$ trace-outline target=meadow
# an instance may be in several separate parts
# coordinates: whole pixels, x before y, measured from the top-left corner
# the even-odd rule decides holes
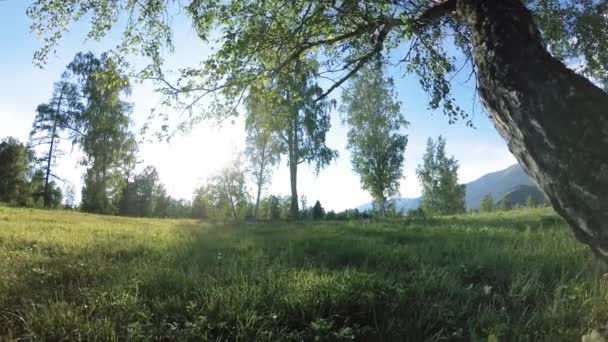
[[[575,240],[565,224],[548,208],[428,219],[403,219],[387,222],[374,221],[267,223],[227,225],[189,220],[140,219],[90,215],[65,211],[49,211],[0,207],[0,340],[73,340],[96,341],[128,340],[205,341],[331,341],[352,340],[375,341],[576,341],[593,329],[606,334],[608,318],[608,286],[591,253]]]

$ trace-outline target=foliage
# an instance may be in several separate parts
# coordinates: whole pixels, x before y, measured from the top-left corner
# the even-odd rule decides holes
[[[61,188],[53,181],[46,183],[46,178],[44,170],[38,169],[32,175],[29,185],[30,201],[26,205],[30,206],[51,208],[56,209],[61,207],[63,196]]]
[[[159,180],[159,176],[157,170],[152,166],[148,166],[139,174],[135,176],[133,180],[127,179],[120,196],[118,215],[141,217],[166,217],[167,213],[166,192],[163,185]]]
[[[90,53],[78,53],[68,67],[69,77],[74,81],[78,88],[79,95],[84,99],[86,104],[81,118],[78,122],[77,129],[83,133],[76,140],[80,145],[85,155],[82,163],[88,167],[85,175],[81,207],[84,211],[100,213],[113,213],[117,211],[122,190],[125,171],[133,168],[135,163],[135,153],[137,148],[134,136],[130,131],[131,121],[129,117],[131,105],[121,100],[121,96],[129,94],[130,88],[128,77],[122,74],[116,62],[106,54],[102,54],[99,58]]]
[[[245,172],[241,161],[237,159],[230,165],[222,170],[218,176],[213,181],[219,193],[220,200],[229,203],[233,221],[235,222],[239,220],[243,211],[247,206],[248,196],[246,188],[246,181]]]
[[[422,201],[421,206],[426,214],[431,215],[447,215],[465,212],[465,186],[458,183],[458,163],[453,156],[448,158],[445,150],[446,140],[439,136],[436,143],[430,138],[428,138],[426,151],[423,157],[423,163],[417,167],[416,172],[422,187]]]
[[[300,207],[299,205],[300,213],[300,219],[306,219],[310,218],[310,209],[312,209],[308,207],[308,200],[306,196],[302,194],[299,199],[300,201]]]
[[[67,80],[68,74],[64,73],[61,80],[54,84],[53,94],[49,102],[38,106],[30,135],[30,146],[45,146],[47,150],[39,159],[44,170],[44,183],[43,192],[44,206],[48,208],[52,206],[51,199],[52,194],[51,179],[61,179],[51,171],[55,167],[58,156],[62,154],[57,145],[63,140],[63,133],[68,132],[70,137],[74,142],[79,138],[82,133],[76,129],[79,125],[84,107],[80,100],[79,94],[77,86]]]
[[[299,212],[297,185],[297,169],[299,164],[308,163],[313,165],[317,173],[337,156],[337,152],[326,146],[326,135],[330,127],[330,118],[329,113],[335,102],[325,100],[315,101],[322,91],[319,85],[311,81],[313,67],[310,61],[297,61],[292,65],[286,66],[286,70],[278,74],[275,78],[262,80],[252,86],[246,101],[248,115],[247,120],[250,126],[258,127],[264,134],[268,134],[275,154],[286,154],[290,172],[291,197],[290,214],[291,218],[298,218]]]
[[[263,205],[263,218],[267,220],[277,221],[277,220],[281,219],[281,214],[282,210],[281,207],[282,202],[280,198],[274,195],[271,195],[265,199],[264,198]]]
[[[480,205],[480,209],[478,209],[482,212],[491,212],[495,210],[495,205],[492,196],[488,194],[489,195],[484,196]]]
[[[9,261],[0,264],[0,339],[107,341],[185,340],[208,341],[244,339],[254,341],[296,340],[421,341],[430,340],[483,341],[493,334],[498,340],[573,341],[594,328],[604,335],[608,314],[606,281],[593,270],[593,254],[573,240],[564,222],[549,209],[539,209],[392,222],[314,222],[226,226],[191,220],[137,219],[90,215],[69,211],[47,211],[1,207],[0,212],[0,259]]]
[[[321,219],[325,218],[325,211],[323,207],[321,205],[319,200],[317,200],[312,208],[312,216],[314,220],[321,220]]]
[[[422,207],[419,207],[415,209],[409,209],[407,213],[407,217],[412,218],[421,219],[425,219],[426,217],[426,215]]]
[[[65,208],[68,209],[76,209],[76,198],[75,200],[76,193],[76,189],[73,184],[70,183],[66,186],[65,191]]]
[[[499,202],[498,205],[499,206],[501,210],[506,211],[512,210],[513,208],[513,204],[510,199],[506,198],[505,198]]]
[[[88,38],[99,39],[112,32],[123,32],[123,39],[116,52],[122,56],[130,53],[147,58],[151,64],[142,71],[141,76],[156,80],[169,101],[190,110],[191,122],[197,121],[197,116],[222,116],[234,114],[243,93],[257,78],[270,77],[282,71],[290,62],[306,56],[315,59],[320,66],[316,74],[332,81],[322,96],[337,88],[377,55],[395,56],[406,72],[417,75],[421,86],[429,95],[429,108],[442,110],[452,122],[468,115],[456,105],[450,86],[454,74],[460,70],[456,56],[462,54],[471,60],[470,31],[461,18],[447,15],[452,11],[443,9],[457,1],[432,2],[424,1],[322,2],[283,0],[262,1],[246,0],[192,0],[176,3],[170,0],[147,1],[115,0],[101,0],[92,4],[87,0],[73,0],[67,5],[62,5],[53,0],[33,0],[27,12],[32,21],[32,30],[43,38],[43,44],[35,56],[36,61],[43,64],[70,25],[82,19],[89,24]],[[562,60],[581,59],[585,61],[581,73],[606,85],[608,78],[608,19],[604,17],[605,5],[603,1],[549,0],[523,0],[531,11],[551,53]],[[175,84],[168,83],[162,68],[163,60],[162,51],[173,49],[173,14],[183,12],[191,21],[203,44],[214,43],[218,48],[200,63],[201,67],[183,67]],[[211,97],[213,105],[195,107],[203,96]],[[267,55],[283,56],[269,61]],[[444,47],[449,42],[458,49]]]
[[[263,191],[271,181],[272,169],[278,162],[283,147],[277,135],[265,126],[262,118],[264,114],[256,113],[251,113],[247,115],[246,126],[247,133],[245,154],[249,163],[249,169],[256,187],[255,200],[255,204],[253,216],[257,219],[258,215],[261,196]],[[255,110],[255,106],[248,106],[249,111]]]
[[[0,143],[0,201],[14,205],[32,207],[39,207],[56,208],[60,207],[63,196],[60,188],[55,181],[45,182],[45,172],[41,169],[36,169],[35,164],[34,151],[21,143],[16,138],[9,137],[3,139]]]
[[[33,153],[28,148],[13,137],[3,138],[0,144],[0,202],[5,202],[15,204],[26,205],[30,194],[28,182],[29,178],[30,164],[33,158]]]
[[[189,201],[182,199],[175,199],[169,196],[164,198],[164,207],[167,213],[162,217],[173,218],[185,218],[192,217],[192,205]]]
[[[209,212],[211,209],[210,205],[209,200],[208,190],[206,186],[200,186],[195,189],[193,198],[192,203],[192,217],[199,219],[205,219],[209,218]]]
[[[221,221],[229,220],[236,222],[244,219],[250,206],[246,186],[246,173],[240,156],[231,162],[210,179],[206,185],[197,189],[193,203],[193,212],[197,218],[209,218]]]
[[[526,201],[526,206],[529,208],[535,208],[541,205],[541,203],[533,196],[528,196],[528,197]]]
[[[347,123],[349,127],[348,136],[348,148],[351,153],[351,161],[355,172],[360,175],[362,188],[370,192],[375,204],[382,216],[386,216],[387,202],[389,198],[399,193],[399,186],[403,173],[404,154],[407,143],[407,135],[402,134],[401,130],[407,127],[408,123],[401,112],[400,104],[395,98],[393,80],[385,78],[380,64],[373,65],[363,68],[359,74],[353,78],[350,87],[343,92],[341,112],[345,114]]]

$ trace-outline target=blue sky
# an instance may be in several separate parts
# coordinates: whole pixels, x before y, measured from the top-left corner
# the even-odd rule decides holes
[[[29,29],[29,20],[24,13],[29,1],[19,0],[0,1],[0,76],[0,137],[13,136],[23,141],[27,140],[37,105],[49,99],[53,84],[76,53],[82,51],[102,52],[116,44],[118,36],[112,35],[101,42],[85,41],[86,25],[77,25],[64,37],[55,55],[51,55],[44,69],[37,68],[32,62],[33,52],[42,44]],[[401,183],[401,195],[407,197],[420,196],[420,188],[414,171],[422,158],[427,138],[442,135],[447,138],[447,151],[460,161],[459,179],[463,182],[471,181],[487,173],[504,168],[516,162],[490,121],[482,111],[480,103],[474,103],[474,83],[465,84],[466,70],[453,82],[453,91],[461,106],[470,112],[475,104],[474,129],[465,126],[464,121],[450,126],[444,115],[427,111],[427,95],[418,87],[418,81],[412,76],[405,76],[398,67],[388,70],[395,80],[403,111],[410,125],[406,132],[409,136],[404,169],[405,178]],[[245,136],[241,119],[236,119],[234,125],[226,124],[220,128],[204,122],[187,135],[177,137],[170,143],[145,143],[140,150],[141,165],[155,165],[170,194],[176,197],[190,199],[194,188],[219,169],[243,148]],[[341,123],[340,114],[336,111],[332,116],[332,128],[328,138],[328,146],[339,150],[340,158],[317,175],[305,165],[300,168],[298,185],[300,194],[305,194],[310,204],[319,199],[326,209],[341,210],[370,201],[369,195],[361,189],[358,177],[351,170],[349,153],[346,149],[346,128]],[[185,21],[176,22],[175,54],[167,56],[168,67],[194,65],[207,51],[207,47],[195,37],[194,32]],[[133,84],[133,94],[127,100],[134,104],[133,118],[137,129],[144,124],[151,109],[158,106],[159,98],[151,84]],[[60,161],[58,172],[80,189],[84,169],[77,164],[81,153],[67,144],[63,144],[64,156]],[[289,194],[289,179],[287,166],[283,162],[275,172],[269,193]],[[339,91],[332,96],[339,98]]]

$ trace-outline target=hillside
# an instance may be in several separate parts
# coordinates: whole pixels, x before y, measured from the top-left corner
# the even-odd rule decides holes
[[[522,207],[527,205],[528,198],[532,198],[538,203],[542,203],[545,201],[544,194],[535,186],[521,185],[516,187],[503,196],[499,201],[497,201],[499,207],[501,202],[508,200],[512,206],[517,207]]]
[[[483,198],[487,195],[491,195],[495,202],[499,201],[507,194],[519,186],[536,187],[533,182],[524,171],[519,164],[515,164],[507,168],[496,172],[487,174],[471,182],[465,184],[466,189],[465,200],[466,209],[478,209]],[[397,198],[396,203],[397,211],[405,211],[418,208],[422,198]],[[372,203],[367,203],[358,207],[359,211],[366,211],[372,208]]]
[[[505,169],[484,175],[476,180],[466,184],[466,191],[465,200],[467,209],[477,209],[485,196],[490,194],[496,203],[499,201],[507,194],[519,186],[527,186],[536,187],[533,182],[524,171],[519,164],[515,164]]]

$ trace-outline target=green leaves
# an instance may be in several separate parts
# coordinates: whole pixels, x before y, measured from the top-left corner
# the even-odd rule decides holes
[[[451,90],[451,82],[458,70],[455,66],[455,46],[467,58],[471,57],[470,33],[467,27],[448,11],[439,12],[426,1],[397,2],[385,0],[370,2],[345,1],[323,2],[303,0],[229,0],[190,0],[183,2],[164,0],[66,0],[34,0],[28,10],[28,15],[32,20],[32,30],[43,38],[43,46],[36,52],[35,61],[42,65],[56,47],[65,31],[80,18],[87,20],[89,25],[88,38],[99,39],[112,30],[123,31],[123,38],[117,49],[118,54],[133,54],[145,57],[150,63],[141,76],[158,82],[165,104],[182,109],[189,115],[177,128],[183,130],[203,119],[222,119],[233,116],[254,82],[276,76],[291,62],[304,59],[316,64],[312,78],[332,80],[317,96],[322,98],[340,86],[376,57],[384,56],[383,62],[403,64],[407,72],[417,75],[421,86],[429,96],[429,109],[443,111],[451,124],[463,119],[471,126],[468,114],[458,106]],[[608,84],[608,5],[602,1],[580,0],[526,0],[527,5],[534,15],[551,53],[563,60],[580,66],[579,72],[603,84]],[[213,42],[214,52],[193,69],[182,69],[176,83],[168,82],[163,72],[163,54],[172,52],[172,23],[178,20],[190,20],[203,44]],[[202,107],[201,98],[208,99]]]
[[[446,140],[439,135],[435,143],[430,137],[427,142],[427,148],[423,158],[423,164],[419,165],[416,171],[417,175],[422,186],[422,202],[421,207],[426,215],[445,215],[461,213],[465,211],[465,189],[464,185],[458,184],[458,163],[453,156],[448,158],[445,150]]]
[[[351,160],[354,171],[359,174],[363,189],[369,191],[375,203],[383,216],[385,212],[387,199],[399,193],[399,186],[403,173],[404,154],[407,143],[407,135],[403,134],[403,129],[409,126],[401,111],[400,104],[395,98],[393,81],[384,77],[382,68],[380,64],[373,64],[363,68],[360,74],[354,77],[348,87],[343,93],[341,111],[345,117],[349,127],[348,136],[348,148],[351,153]]]
[[[129,115],[133,106],[121,99],[130,93],[130,83],[128,78],[123,74],[115,60],[105,53],[98,58],[91,53],[78,53],[68,67],[69,76],[77,86],[80,99],[84,99],[83,112],[78,121],[78,126],[82,133],[75,141],[80,145],[85,155],[81,163],[88,167],[85,177],[82,200],[82,210],[100,213],[113,213],[117,210],[118,202],[124,186],[124,173],[132,170],[136,162],[137,143],[131,129],[131,120]]]

